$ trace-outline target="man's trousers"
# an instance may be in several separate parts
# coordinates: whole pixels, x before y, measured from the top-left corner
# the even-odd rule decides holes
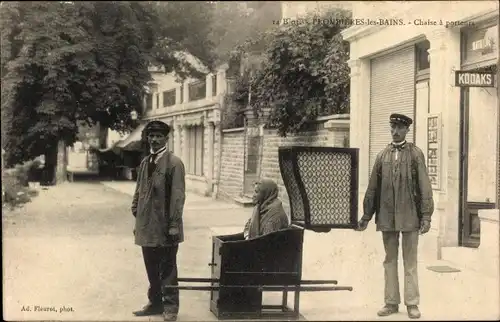
[[[419,290],[417,268],[417,256],[419,231],[413,231],[411,232],[402,232],[402,247],[404,271],[404,297],[405,305],[419,305]],[[399,238],[400,232],[382,232],[385,251],[386,254],[384,262],[385,278],[385,304],[394,305],[399,305],[401,301],[400,296],[399,280],[398,275],[398,258]]]
[[[178,285],[177,267],[176,256],[177,258],[178,245],[173,246],[161,247],[142,247],[142,252],[150,285],[148,292],[148,298],[150,302],[156,305],[160,305],[163,304],[165,312],[170,313],[177,314],[179,310],[179,289],[165,288],[166,285]]]

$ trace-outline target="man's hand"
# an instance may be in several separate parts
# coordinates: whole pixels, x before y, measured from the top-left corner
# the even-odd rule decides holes
[[[430,230],[431,224],[429,220],[422,220],[420,224],[420,228],[419,232],[421,235],[426,233]]]
[[[367,227],[369,222],[367,220],[361,219],[358,223],[358,227],[354,230],[358,231],[362,231],[366,230]]]
[[[172,227],[168,229],[168,234],[172,236],[178,235],[180,231],[179,230],[179,229],[175,227]]]

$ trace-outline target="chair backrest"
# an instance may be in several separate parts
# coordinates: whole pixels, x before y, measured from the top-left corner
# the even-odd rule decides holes
[[[358,218],[358,148],[313,147],[293,146],[292,147],[279,147],[279,163],[282,177],[289,197],[292,223],[311,230],[339,228],[352,229],[356,227]]]
[[[250,240],[233,240],[232,236],[217,236],[222,242],[222,246],[219,251],[222,257],[221,262],[222,276],[224,283],[229,282],[233,285],[255,284],[264,285],[278,285],[290,283],[291,284],[297,283],[301,279],[303,240],[304,230],[303,228],[292,225],[290,227],[261,236]]]

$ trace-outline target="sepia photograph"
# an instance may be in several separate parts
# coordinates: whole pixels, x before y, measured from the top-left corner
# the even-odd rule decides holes
[[[374,1],[0,1],[1,53],[2,245],[3,321],[323,321],[500,320],[500,206],[499,1]]]

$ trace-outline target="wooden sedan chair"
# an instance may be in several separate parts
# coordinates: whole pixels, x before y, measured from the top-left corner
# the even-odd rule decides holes
[[[292,225],[287,229],[269,234],[250,240],[244,240],[243,233],[213,237],[211,272],[211,278],[180,278],[179,282],[210,283],[210,286],[176,286],[182,290],[203,290],[210,291],[210,310],[219,319],[270,319],[275,318],[298,319],[300,315],[299,310],[300,292],[309,291],[330,291],[347,290],[352,291],[352,287],[322,286],[317,285],[337,284],[336,280],[302,280],[302,262],[304,230],[308,229],[316,232],[328,232],[332,229],[354,229],[357,224],[358,172],[358,150],[350,148],[312,147],[279,147],[279,162],[281,173],[289,198]],[[283,292],[282,305],[262,305],[262,293],[266,291]],[[294,308],[288,308],[288,292],[294,292]]]

